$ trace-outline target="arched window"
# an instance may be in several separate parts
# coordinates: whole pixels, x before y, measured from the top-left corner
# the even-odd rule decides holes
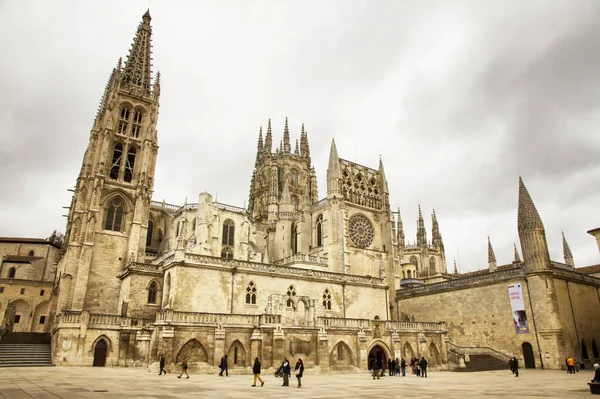
[[[223,245],[232,246],[234,245],[234,234],[235,226],[234,222],[230,219],[227,219],[223,224],[223,228],[222,243]]]
[[[436,262],[434,257],[430,257],[429,264],[430,271],[431,273],[435,273],[436,269]]]
[[[290,183],[292,186],[296,186],[298,183],[298,171],[296,168],[292,168],[290,174]]]
[[[15,278],[16,270],[14,267],[12,267],[9,269],[8,278]]]
[[[130,110],[128,106],[123,106],[121,109],[119,123],[117,134],[126,135],[128,127],[129,120],[130,114]]]
[[[30,250],[28,254],[28,256],[32,257],[35,256],[34,250]]]
[[[123,148],[121,143],[116,143],[114,147],[113,155],[110,172],[110,178],[115,180],[118,179],[123,151]]]
[[[298,224],[294,223],[291,228],[291,244],[292,254],[294,254],[298,253],[298,247],[297,249],[298,242],[297,225]]]
[[[322,303],[325,310],[331,310],[331,295],[328,289],[325,289],[325,290],[322,297],[323,299]]]
[[[131,134],[132,137],[139,138],[140,132],[141,132],[142,116],[142,111],[140,110],[136,110],[134,115],[132,127]]]
[[[157,290],[157,283],[154,281],[152,281],[149,286],[148,291],[148,304],[156,304]]]
[[[121,231],[121,227],[123,214],[123,207],[122,203],[118,198],[113,198],[110,204],[107,209],[106,216],[105,226],[105,230],[117,231]]]
[[[299,206],[299,201],[297,196],[293,195],[292,197],[291,195],[292,204],[294,205],[294,209],[297,210]]]
[[[148,223],[147,232],[146,243],[146,247],[151,247],[152,241],[153,230],[153,226],[154,224],[152,220],[149,220]]]
[[[225,259],[233,259],[233,251],[232,247],[224,246],[222,249],[221,253],[221,257]]]
[[[317,218],[316,223],[316,246],[321,248],[322,244],[322,232],[323,218],[323,214],[319,214]]]
[[[412,278],[411,275],[411,270],[407,270],[407,277],[408,279]]]
[[[406,275],[405,271],[402,271],[403,280],[404,279],[406,279]]]
[[[296,295],[296,291],[293,285],[292,285],[288,288],[287,294],[288,298],[287,301],[287,307],[293,307],[294,301],[293,303],[292,297],[295,297]]]
[[[256,304],[256,299],[257,291],[256,286],[254,282],[250,281],[246,289],[246,304]]]
[[[418,261],[417,257],[413,256],[411,257],[410,258],[410,263],[415,265],[418,271]]]
[[[136,150],[134,146],[130,146],[129,149],[127,156],[125,168],[124,181],[127,182],[131,182],[132,180],[134,168],[136,154]]]

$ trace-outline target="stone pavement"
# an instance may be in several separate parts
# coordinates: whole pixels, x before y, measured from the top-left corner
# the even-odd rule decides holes
[[[386,377],[373,381],[368,373],[317,375],[306,375],[301,389],[296,388],[296,378],[290,378],[290,387],[281,387],[282,379],[269,374],[262,375],[266,382],[264,387],[251,388],[252,375],[233,375],[221,378],[216,375],[192,374],[190,379],[177,379],[175,375],[159,376],[144,369],[120,368],[49,367],[33,368],[0,368],[0,397],[8,399],[35,398],[51,399],[62,398],[68,399],[91,398],[159,398],[163,399],[192,398],[281,398],[286,396],[292,398],[416,398],[504,398],[515,399],[549,397],[574,399],[591,396],[587,385],[593,374],[591,370],[584,370],[574,375],[570,375],[563,371],[523,370],[518,378],[513,377],[509,370],[472,373],[460,373],[431,371],[428,378],[419,378],[412,375],[405,377]]]

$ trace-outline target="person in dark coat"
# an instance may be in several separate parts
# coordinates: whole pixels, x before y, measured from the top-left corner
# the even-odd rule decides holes
[[[167,372],[164,370],[165,364],[165,359],[163,354],[160,355],[159,367],[160,367],[159,371],[159,375],[162,375],[163,371],[166,376]]]
[[[401,372],[403,377],[406,376],[406,368],[407,364],[405,359],[403,358],[402,357],[400,364]]]
[[[226,355],[221,358],[221,362],[219,367],[221,368],[221,373],[220,371],[219,376],[223,376],[223,372],[225,372],[227,377],[228,377],[228,368],[227,355]]]
[[[302,387],[301,386],[301,380],[303,376],[304,367],[303,362],[301,358],[298,358],[297,362],[295,366],[295,373],[298,383],[298,388]]]
[[[518,377],[518,367],[519,369],[518,361],[515,356],[509,361],[509,365],[511,370],[515,376],[516,377]]]
[[[419,364],[421,371],[421,377],[427,377],[427,368],[428,364],[427,360],[423,357],[422,357],[419,363]]]
[[[250,386],[255,387],[256,387],[257,378],[261,383],[261,387],[265,384],[264,380],[260,377],[261,371],[261,364],[258,358],[259,357],[256,357],[254,362],[253,369],[254,380],[252,385]]]
[[[289,362],[287,358],[284,358],[284,362],[283,360],[281,367],[283,372],[283,382],[282,386],[289,386],[289,378],[291,371],[291,367]]]

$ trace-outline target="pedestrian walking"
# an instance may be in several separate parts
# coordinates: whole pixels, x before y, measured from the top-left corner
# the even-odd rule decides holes
[[[166,376],[167,372],[164,370],[165,364],[165,359],[163,354],[160,355],[159,367],[160,367],[159,371],[159,375],[162,375],[163,371]]]
[[[421,371],[421,377],[427,377],[427,368],[428,364],[427,360],[423,357],[422,357],[419,363],[419,364]]]
[[[259,357],[256,357],[254,362],[253,369],[254,380],[253,381],[252,387],[256,387],[257,378],[261,383],[261,387],[265,384],[264,380],[260,377],[261,371],[261,363],[258,358]]]
[[[394,375],[392,373],[392,360],[390,359],[388,359],[387,364],[388,371],[388,375],[390,376]]]
[[[301,385],[301,380],[303,376],[304,367],[303,362],[301,358],[298,358],[297,362],[295,366],[295,374],[298,382],[298,386],[296,387],[300,388],[302,384]]]
[[[371,367],[372,377],[374,381],[376,378],[379,379],[379,373],[377,360],[378,359],[374,358],[371,363]]]
[[[400,365],[401,369],[402,376],[405,377],[406,375],[406,368],[407,364],[405,359],[403,358],[402,357]]]
[[[220,364],[219,366],[221,370],[219,374],[219,376],[223,376],[223,372],[225,372],[227,377],[228,377],[228,366],[227,355],[226,355],[221,358]]]
[[[282,386],[289,386],[289,379],[291,371],[291,367],[289,362],[287,358],[284,357],[284,361],[282,363],[281,368],[283,372],[283,382]]]
[[[573,358],[571,357],[569,357],[566,359],[567,369],[568,367],[567,372],[570,373],[575,374],[575,362]]]
[[[180,379],[184,373],[187,375],[186,379],[189,379],[190,377],[187,370],[188,370],[188,366],[187,357],[184,356],[182,360],[181,367],[181,374],[176,378],[179,378]]]
[[[519,376],[518,369],[519,368],[518,361],[516,358],[517,357],[513,357],[509,363],[511,370],[515,374],[515,378]]]

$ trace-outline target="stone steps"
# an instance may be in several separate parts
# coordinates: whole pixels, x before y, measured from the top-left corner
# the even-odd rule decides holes
[[[16,367],[39,366],[52,366],[51,348],[49,334],[29,333],[9,333],[4,336],[0,342],[0,367]]]
[[[470,361],[465,363],[467,368],[460,368],[455,371],[462,372],[476,372],[481,371],[504,370],[508,370],[508,361],[504,362],[504,361],[490,355],[470,355]]]

